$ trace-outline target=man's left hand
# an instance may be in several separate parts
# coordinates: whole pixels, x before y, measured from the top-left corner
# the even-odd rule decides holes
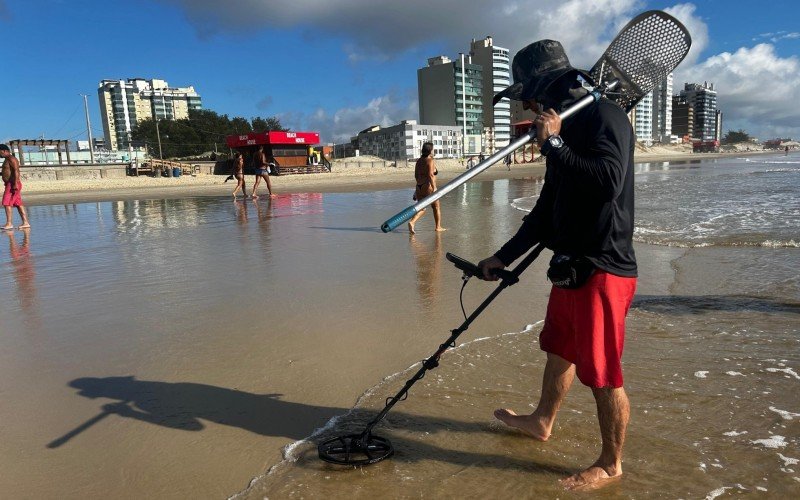
[[[547,138],[553,135],[559,135],[562,121],[558,114],[551,107],[537,116],[534,122],[537,132],[537,142],[539,147],[541,148]]]

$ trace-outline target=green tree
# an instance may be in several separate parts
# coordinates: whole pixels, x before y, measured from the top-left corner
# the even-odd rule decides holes
[[[251,119],[251,123],[253,131],[261,132],[266,131],[274,130],[275,131],[288,131],[291,129],[283,127],[278,118],[274,117],[269,117],[265,118],[259,117],[255,117]]]
[[[740,129],[740,130],[733,131],[729,130],[725,135],[722,140],[722,144],[731,144],[743,142],[751,142],[751,137],[744,130]]]
[[[189,110],[189,119],[173,120],[160,120],[158,125],[161,138],[162,154],[165,159],[198,155],[212,151],[226,151],[225,141],[227,136],[249,133],[253,131],[280,130],[288,130],[281,125],[277,117],[256,117],[251,120],[241,117],[230,118],[227,114],[221,115],[211,110]],[[159,153],[155,121],[148,119],[139,123],[132,135],[133,140],[145,142],[151,155],[157,158]]]

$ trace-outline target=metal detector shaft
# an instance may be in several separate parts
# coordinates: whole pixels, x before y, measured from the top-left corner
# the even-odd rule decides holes
[[[388,398],[384,408],[367,426],[361,436],[369,436],[373,427],[380,422],[396,403],[406,398],[409,390],[418,380],[422,379],[427,371],[437,367],[441,356],[448,348],[455,347],[455,341],[504,289],[518,282],[520,276],[538,256],[545,247],[541,242],[505,277],[495,289],[469,316],[459,327],[453,330],[449,338],[441,344],[435,353],[422,362],[422,366],[411,379],[406,382],[404,386],[395,396]]]
[[[536,137],[536,129],[532,127],[530,131],[516,139],[505,147],[474,167],[461,174],[429,196],[408,207],[389,219],[381,225],[381,229],[384,233],[388,233],[409,220],[416,214],[424,209],[459,186],[465,183],[520,147],[526,144]],[[595,89],[558,115],[564,120],[590,104],[598,101],[605,92],[613,89],[619,82],[615,80],[601,89]]]

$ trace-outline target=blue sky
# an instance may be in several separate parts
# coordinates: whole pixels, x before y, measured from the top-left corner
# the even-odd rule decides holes
[[[620,27],[637,13],[650,9],[666,9],[687,24],[694,39],[693,51],[676,73],[676,89],[685,81],[714,81],[724,116],[723,130],[742,128],[763,139],[778,136],[800,138],[800,5],[794,0],[773,0],[759,9],[752,1],[712,0],[682,3],[630,0],[553,0],[521,1],[407,0],[401,2],[374,0],[134,0],[122,1],[0,0],[0,51],[4,56],[4,73],[0,85],[0,140],[38,137],[80,139],[86,138],[81,94],[88,94],[94,134],[101,135],[96,88],[99,80],[135,77],[166,79],[172,86],[194,85],[203,98],[204,108],[234,116],[278,116],[284,124],[296,130],[320,130],[324,142],[344,140],[366,126],[417,118],[416,70],[431,56],[443,54],[453,57],[469,48],[470,39],[492,35],[495,43],[515,51],[537,38],[561,39],[574,65],[590,67]]]

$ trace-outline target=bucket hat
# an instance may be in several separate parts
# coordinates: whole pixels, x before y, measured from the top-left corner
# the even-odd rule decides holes
[[[502,98],[507,98],[520,101],[533,98],[541,101],[546,94],[550,85],[563,76],[571,72],[582,75],[589,82],[593,81],[587,72],[572,67],[566,54],[560,42],[552,40],[542,40],[532,43],[519,51],[514,57],[512,64],[512,73],[514,83],[494,96],[493,105],[497,104]]]

